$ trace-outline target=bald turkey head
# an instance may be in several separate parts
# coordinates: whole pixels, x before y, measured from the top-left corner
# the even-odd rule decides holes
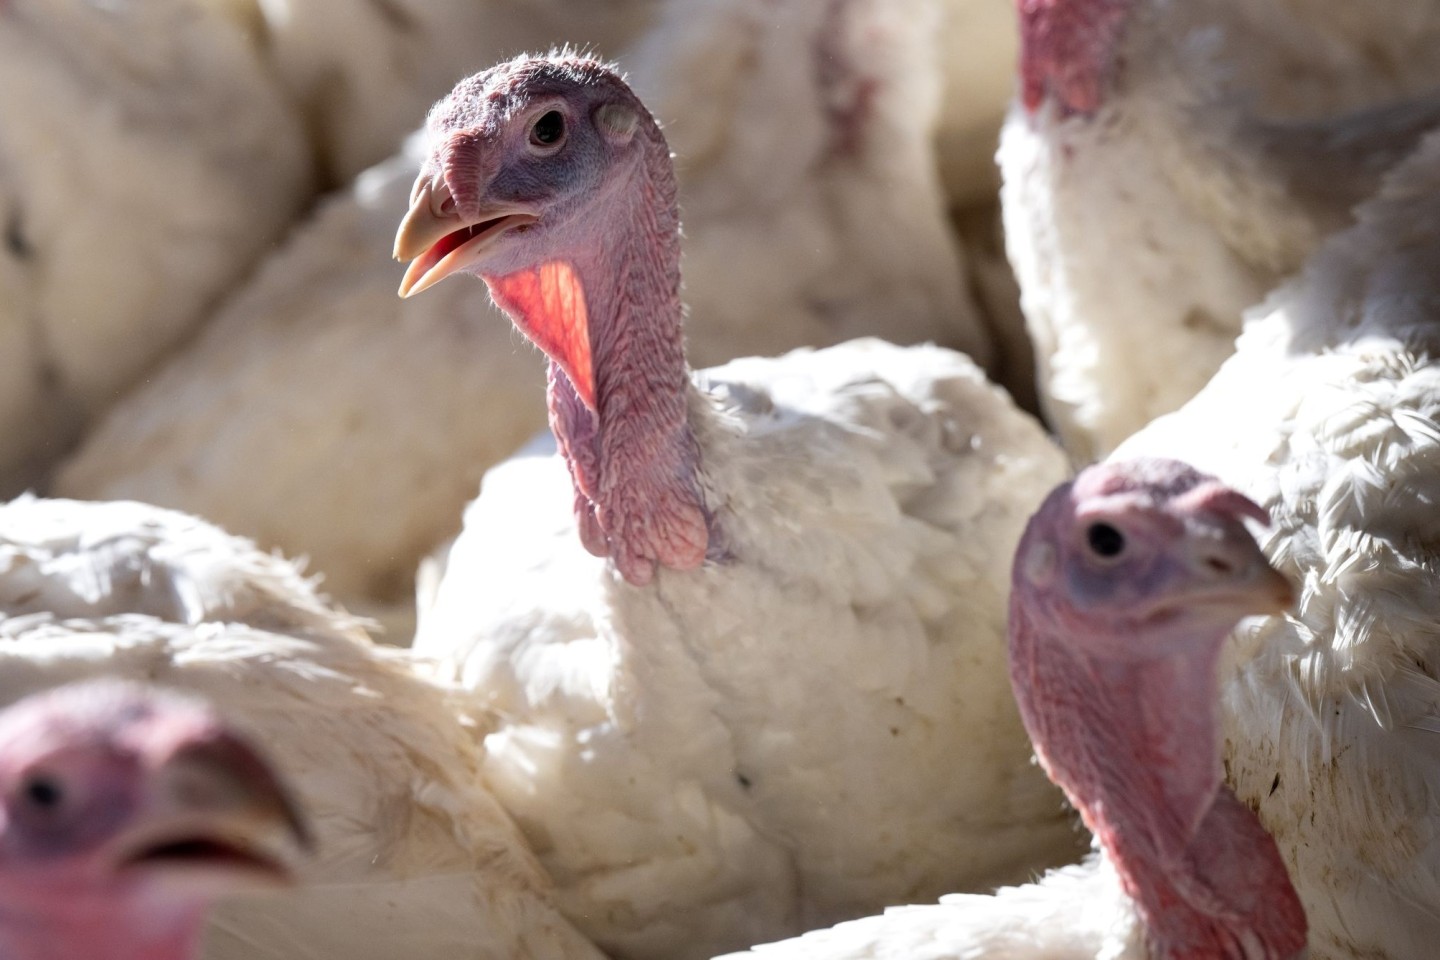
[[[712,518],[701,491],[700,452],[688,420],[692,396],[684,356],[681,327],[679,226],[673,166],[659,125],[611,66],[562,52],[548,57],[520,57],[465,80],[431,110],[427,127],[432,146],[396,239],[395,256],[411,261],[399,292],[409,296],[458,271],[482,276],[496,303],[550,359],[550,423],[571,469],[581,540],[593,554],[612,557],[624,578],[636,585],[648,583],[658,565],[688,571],[713,555]]]
[[[1010,622],[1010,678],[1043,768],[1067,793],[1108,854],[1145,923],[1156,958],[1287,958],[1305,947],[1306,919],[1272,837],[1224,785],[1220,757],[1218,659],[1229,632],[1245,615],[1283,612],[1294,596],[1289,582],[1269,564],[1244,523],[1265,521],[1263,508],[1216,480],[1173,460],[1132,460],[1093,466],[1051,494],[1031,521],[1015,557]]]
[[[267,763],[205,705],[179,695],[113,681],[76,684],[20,701],[0,715],[0,955],[17,960],[82,957],[98,960],[181,960],[195,953],[207,909],[214,898],[233,891],[289,882],[292,860],[311,843],[298,810]]]

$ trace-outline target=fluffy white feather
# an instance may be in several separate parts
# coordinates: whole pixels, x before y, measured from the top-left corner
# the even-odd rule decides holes
[[[85,503],[24,498],[0,508],[0,704],[60,683],[101,675],[125,677],[201,693],[263,744],[311,816],[319,853],[304,875],[305,886],[282,896],[222,906],[211,924],[207,960],[319,960],[406,957],[448,960],[459,956],[504,960],[522,956],[600,960],[600,953],[555,912],[545,876],[511,822],[480,782],[484,748],[439,690],[416,677],[400,654],[372,646],[359,625],[324,604],[292,565],[193,518],[135,503]]]
[[[558,882],[564,909],[605,947],[628,957],[701,957],[950,890],[980,888],[1075,855],[1078,839],[1056,793],[1033,765],[1006,678],[1004,634],[1007,562],[1028,514],[1067,469],[1055,445],[963,356],[941,349],[862,340],[823,350],[739,361],[696,375],[722,413],[705,409],[700,444],[729,559],[687,573],[661,569],[649,587],[633,588],[578,541],[566,464],[536,451],[492,469],[451,553],[435,605],[424,616],[416,646],[504,721],[487,740],[486,777]]]
[[[1051,871],[1036,883],[999,889],[993,896],[956,894],[942,897],[938,904],[891,907],[881,915],[843,923],[790,940],[761,945],[748,952],[730,955],[718,960],[1148,960],[1143,927],[1109,862],[1097,854],[1082,864]]]

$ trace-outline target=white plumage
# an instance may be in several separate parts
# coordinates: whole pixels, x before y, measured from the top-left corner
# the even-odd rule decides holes
[[[195,342],[114,409],[58,473],[55,488],[62,495],[98,499],[140,499],[196,513],[292,554],[304,554],[325,575],[326,589],[353,610],[384,616],[394,640],[408,644],[413,569],[424,554],[458,527],[458,516],[488,466],[504,458],[544,425],[539,373],[513,355],[530,352],[478,285],[451,284],[429,297],[403,301],[394,294],[402,271],[390,260],[390,238],[407,202],[421,146],[416,142],[395,158],[363,174],[352,188],[329,199],[216,315]]]
[[[1121,447],[1117,454],[1177,453],[1246,491],[1269,510],[1275,524],[1265,547],[1275,564],[1303,586],[1297,613],[1240,633],[1225,694],[1228,780],[1275,835],[1310,918],[1312,958],[1340,960],[1362,956],[1419,958],[1432,955],[1440,930],[1440,628],[1440,557],[1434,503],[1440,487],[1440,334],[1440,138],[1430,137],[1417,155],[1391,175],[1382,193],[1360,209],[1358,225],[1328,241],[1296,279],[1250,318],[1234,355],[1202,392],[1178,412],[1155,422]]]
[[[880,916],[851,921],[718,960],[1149,960],[1142,924],[1109,862],[1097,853],[1082,864],[1051,871],[1036,883],[999,889],[994,895],[959,894],[942,897],[938,904],[890,907]]]
[[[1298,266],[1324,237],[1348,222],[1350,206],[1372,193],[1383,170],[1406,155],[1421,132],[1440,120],[1440,98],[1356,117],[1338,110],[1440,81],[1434,57],[1418,56],[1405,74],[1370,69],[1384,50],[1406,50],[1414,33],[1440,33],[1440,4],[1405,2],[1366,12],[1366,22],[1328,15],[1343,5],[1315,0],[1285,4],[1181,3],[1168,0],[1070,0],[1054,9],[1086,5],[1122,22],[1120,40],[1090,35],[1079,14],[1055,26],[1056,33],[1088,51],[1050,50],[1037,38],[1026,70],[1078,59],[1101,87],[1094,116],[1061,105],[1053,90],[1031,110],[1017,103],[1003,131],[1000,153],[1008,244],[1039,363],[1038,384],[1047,413],[1072,452],[1082,459],[1102,455],[1151,418],[1174,409],[1200,389],[1232,349],[1242,312]],[[1409,62],[1396,52],[1393,66]]]
[[[538,957],[599,960],[600,954],[558,915],[549,899],[548,882],[509,820],[480,782],[483,749],[440,691],[417,678],[400,655],[371,645],[359,625],[325,605],[290,564],[190,517],[133,503],[91,503],[23,498],[0,508],[0,702],[7,703],[38,689],[96,675],[119,676],[193,691],[206,697],[263,744],[304,805],[316,832],[319,853],[304,875],[305,886],[275,898],[236,902],[219,909],[209,934],[208,960],[318,960],[408,957],[425,959]]]
[[[660,121],[676,160],[685,233],[684,284],[692,321],[687,328],[687,351],[701,367],[749,354],[770,355],[800,346],[824,346],[875,332],[874,317],[885,316],[884,338],[900,344],[934,340],[965,352],[983,366],[992,359],[991,338],[966,287],[963,258],[950,226],[934,153],[941,90],[937,36],[942,8],[936,0],[815,0],[777,5],[744,0],[668,0],[655,27],[621,59],[629,82]]]
[[[40,479],[46,467],[67,450],[80,428],[187,332],[224,288],[241,276],[308,196],[309,166],[300,125],[243,37],[228,20],[186,0],[9,0],[0,5],[0,363],[0,493],[12,494]]]
[[[933,347],[905,348],[866,340],[772,359],[745,359],[696,375],[708,397],[691,403],[710,493],[725,540],[727,559],[687,573],[661,569],[648,587],[634,588],[580,545],[564,462],[535,452],[492,469],[451,553],[434,608],[424,613],[416,646],[505,721],[487,740],[486,779],[519,822],[560,888],[562,906],[604,946],[628,957],[700,957],[872,911],[890,903],[991,884],[1076,853],[1077,838],[1056,792],[1033,765],[1005,675],[1006,563],[1028,514],[1065,471],[1064,459],[1037,426],[962,356]]]

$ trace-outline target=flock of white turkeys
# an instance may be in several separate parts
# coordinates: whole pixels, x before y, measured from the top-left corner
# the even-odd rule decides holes
[[[754,947],[760,960],[1256,960],[1297,955],[1296,894],[1314,960],[1431,958],[1440,942],[1440,0],[0,0],[0,498],[0,706],[82,678],[117,677],[197,694],[264,749],[315,836],[289,890],[220,903],[204,935],[205,960],[701,960]],[[1211,580],[1265,570],[1242,520],[1296,592],[1288,613],[1228,594],[1174,668],[1183,604],[1147,620],[1134,605],[1175,550]],[[16,798],[64,807],[51,779],[13,789],[0,734],[0,958],[53,960],[77,954],[15,936]],[[1016,622],[1080,622],[1113,604],[1120,616],[1082,652],[1033,652]],[[1025,685],[1060,661],[1075,673],[1048,702]],[[1159,738],[1153,769],[1124,765],[1126,739]],[[1206,936],[1160,915],[1178,901],[1202,906]],[[1174,458],[1218,479],[1137,467],[1131,458]],[[1277,871],[1265,831],[1293,885],[1266,899],[1259,879]],[[94,960],[187,960],[109,945]],[[1286,921],[1246,928],[1240,899]],[[1087,754],[1059,732],[1118,746]],[[218,846],[182,837],[197,864]],[[1095,650],[1142,649],[1118,666]]]

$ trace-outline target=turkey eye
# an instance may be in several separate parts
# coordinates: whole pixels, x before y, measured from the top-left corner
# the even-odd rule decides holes
[[[1091,525],[1086,532],[1087,543],[1093,552],[1099,556],[1106,558],[1113,558],[1119,556],[1125,548],[1126,543],[1124,535],[1115,527],[1107,523],[1100,522]]]
[[[64,791],[58,781],[46,775],[34,775],[28,779],[22,788],[22,796],[34,807],[41,810],[50,811],[60,806],[64,799]]]
[[[530,139],[532,143],[538,146],[552,146],[556,144],[563,138],[565,131],[564,118],[560,112],[551,110],[540,117],[531,130]]]

